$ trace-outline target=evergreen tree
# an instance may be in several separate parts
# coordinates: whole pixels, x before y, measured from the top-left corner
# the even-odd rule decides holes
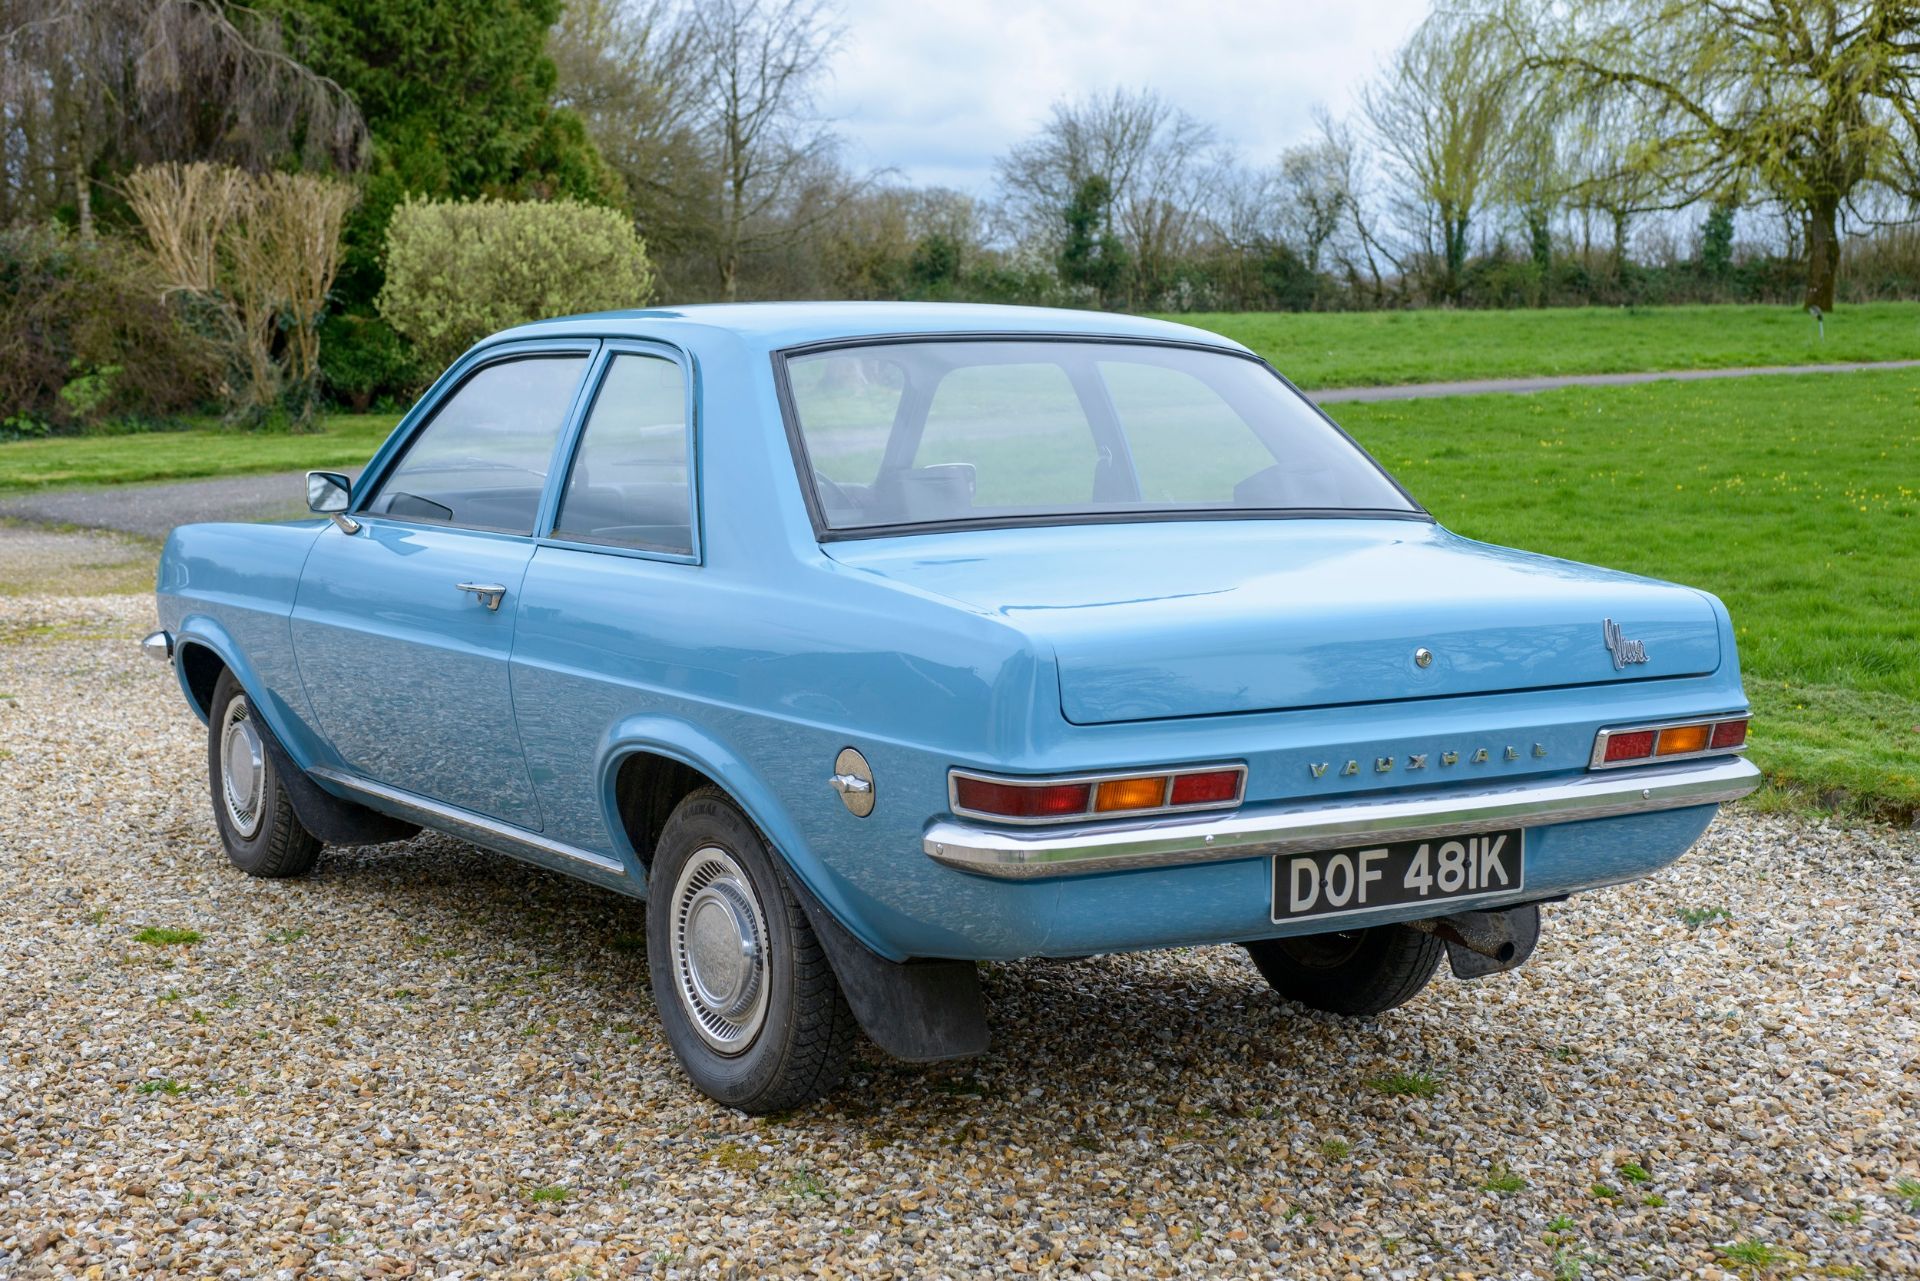
[[[382,281],[381,255],[391,211],[407,195],[447,198],[573,199],[623,206],[622,184],[601,159],[574,113],[552,106],[556,68],[545,52],[547,33],[560,14],[563,0],[269,0],[263,7],[282,15],[307,66],[343,86],[358,104],[373,140],[373,155],[365,196],[347,230],[347,255],[338,291],[353,310],[367,310]]]

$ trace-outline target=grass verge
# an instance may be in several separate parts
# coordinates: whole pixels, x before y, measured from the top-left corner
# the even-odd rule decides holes
[[[1352,313],[1216,313],[1166,317],[1211,330],[1247,344],[1302,387],[1321,388],[1492,378],[1890,360],[1920,358],[1920,303],[1897,302],[1845,306],[1826,319],[1824,339],[1807,313],[1790,306],[1712,305],[1635,308],[1570,308],[1487,311],[1438,310]]]
[[[242,432],[211,428],[134,434],[67,437],[0,444],[0,495],[48,489],[193,479],[298,470],[357,467],[364,464],[398,421],[398,414],[329,415],[320,431],[299,434]]]
[[[1743,669],[1756,712],[1751,752],[1777,787],[1769,801],[1908,819],[1920,809],[1920,424],[1920,370],[1839,375],[1827,380],[1784,377],[1336,406],[1336,416],[1450,528],[1476,538],[1705,587],[1725,600],[1734,618]]]

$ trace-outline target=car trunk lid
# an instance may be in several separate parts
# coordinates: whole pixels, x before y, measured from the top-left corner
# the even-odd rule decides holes
[[[1062,714],[1083,725],[1472,695],[1708,674],[1721,658],[1717,611],[1700,592],[1646,578],[1464,540],[1422,520],[1194,521],[991,530],[834,543],[827,550],[841,562],[1003,617],[1051,647],[1058,661]]]

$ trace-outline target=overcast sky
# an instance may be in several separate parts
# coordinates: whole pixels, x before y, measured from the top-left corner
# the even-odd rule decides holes
[[[892,167],[914,184],[950,186],[982,195],[992,187],[994,158],[1035,129],[1054,100],[1122,86],[1153,88],[1261,164],[1310,133],[1309,111],[1319,101],[1344,114],[1358,86],[1430,9],[1430,0],[1322,0],[1321,4],[1266,0],[1078,0],[842,0],[848,36],[818,105],[837,122],[855,166]]]

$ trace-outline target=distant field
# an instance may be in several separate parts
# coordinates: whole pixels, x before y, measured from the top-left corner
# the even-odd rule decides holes
[[[1221,333],[1254,349],[1302,387],[1319,388],[1507,377],[1908,359],[1920,358],[1920,303],[1880,303],[1844,307],[1827,319],[1824,341],[1807,313],[1789,306],[1709,306],[1404,312],[1199,314],[1166,317]]]
[[[1905,815],[1920,808],[1920,370],[1806,378],[1782,377],[1336,406],[1336,415],[1448,527],[1475,538],[1632,570],[1705,588],[1725,599],[1736,623],[1744,673],[1757,711],[1752,755],[1779,782],[1812,798],[1844,791],[1847,806]]]

